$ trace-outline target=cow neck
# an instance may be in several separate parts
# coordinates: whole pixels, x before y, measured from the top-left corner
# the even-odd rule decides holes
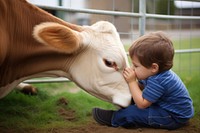
[[[44,74],[46,73],[44,72],[51,71],[59,70],[61,71],[65,69],[65,71],[68,71],[66,67],[65,66],[66,61],[67,63],[67,58],[71,56],[61,53],[44,46],[42,47],[32,48],[31,50],[29,49],[24,50],[22,47],[22,50],[18,53],[22,53],[20,55],[16,54],[12,54],[9,56],[1,67],[0,74],[1,72],[0,82],[1,82],[0,86],[3,86],[12,82],[17,79],[23,78],[27,77],[27,78],[31,76],[31,75],[35,75],[39,74],[43,76],[49,76]],[[58,75],[53,75],[56,76],[60,76]]]
[[[31,5],[24,0],[15,0],[13,1],[5,1],[3,12],[4,19],[0,20],[5,24],[4,28],[6,33],[8,34],[6,39],[7,39],[5,46],[5,56],[3,60],[1,60],[0,73],[1,74],[0,79],[0,87],[11,83],[21,78],[28,77],[35,74],[41,73],[47,71],[60,70],[64,69],[63,66],[67,62],[63,60],[70,56],[63,53],[60,53],[47,46],[45,46],[39,43],[33,38],[32,33],[34,26],[43,22],[56,22],[65,25],[70,28],[78,31],[82,30],[80,26],[72,25],[74,24],[67,23],[47,13],[37,7]],[[66,72],[66,67],[65,70]]]

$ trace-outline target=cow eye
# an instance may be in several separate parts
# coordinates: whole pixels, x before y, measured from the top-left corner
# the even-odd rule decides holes
[[[106,59],[103,59],[104,62],[107,67],[114,68],[117,72],[119,69],[119,68],[115,62],[114,61],[110,61]]]
[[[113,67],[115,63],[111,61],[104,59],[104,62],[107,67]]]

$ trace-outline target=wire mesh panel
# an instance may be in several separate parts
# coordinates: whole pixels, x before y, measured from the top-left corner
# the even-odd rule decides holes
[[[120,35],[122,41],[126,49],[130,46],[135,39],[144,34],[155,31],[164,31],[173,41],[176,52],[174,59],[174,64],[173,69],[176,73],[185,75],[189,75],[196,74],[200,75],[200,33],[200,1],[192,1],[158,0],[52,0],[52,5],[50,5],[48,0],[48,7],[46,4],[45,6],[46,0],[38,0],[41,2],[36,2],[37,0],[29,0],[29,1],[61,18],[66,21],[77,24],[82,25],[90,25],[98,21],[104,20],[109,21],[115,25]]]

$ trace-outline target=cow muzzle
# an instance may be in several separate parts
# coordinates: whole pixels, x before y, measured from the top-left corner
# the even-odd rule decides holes
[[[130,105],[131,103],[131,99],[132,99],[131,95],[125,95],[127,96],[121,95],[115,95],[112,100],[114,101],[112,101],[113,103],[114,104],[122,108],[124,108]]]

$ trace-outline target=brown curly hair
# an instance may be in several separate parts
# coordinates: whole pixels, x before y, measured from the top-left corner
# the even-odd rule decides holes
[[[129,54],[131,59],[133,59],[133,56],[136,56],[142,65],[147,68],[151,67],[152,63],[157,63],[159,67],[159,73],[172,68],[173,64],[174,50],[172,41],[162,32],[160,31],[156,31],[158,32],[153,32],[149,34],[139,37],[132,45],[129,49]]]

